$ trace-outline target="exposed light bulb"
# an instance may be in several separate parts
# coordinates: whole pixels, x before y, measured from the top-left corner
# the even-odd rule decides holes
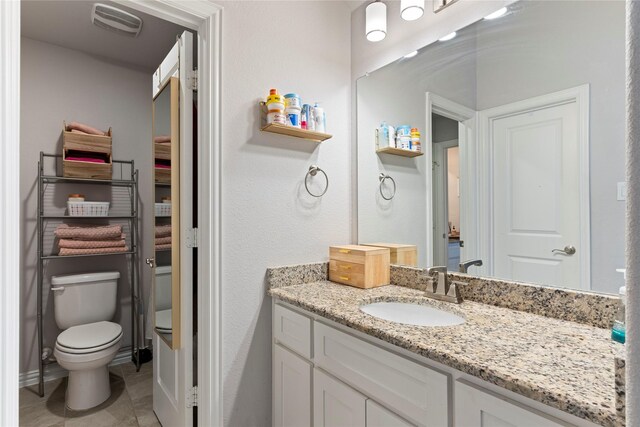
[[[506,7],[504,7],[484,17],[485,20],[491,20],[499,18],[505,15],[508,10]]]
[[[443,41],[448,41],[456,37],[457,33],[456,32],[452,32],[439,39],[439,41],[445,42]]]
[[[416,50],[414,51],[409,53],[403,56],[407,59],[415,57],[418,53],[418,51]]]
[[[401,18],[407,21],[412,21],[418,19],[423,16],[424,12],[424,0],[401,0]]]
[[[386,4],[377,1],[370,4],[366,7],[366,31],[365,31],[367,39],[372,42],[377,42],[382,40],[386,37],[387,27],[387,17]]]

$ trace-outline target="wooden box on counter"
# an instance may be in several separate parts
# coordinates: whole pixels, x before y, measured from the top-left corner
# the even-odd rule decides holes
[[[386,248],[356,245],[344,245],[342,246],[330,246],[330,253],[329,279],[334,282],[362,288],[372,288],[390,284],[390,250]]]
[[[370,246],[386,248],[390,249],[390,264],[395,265],[409,266],[416,267],[417,265],[417,246],[415,245],[391,243],[365,243],[364,246]]]

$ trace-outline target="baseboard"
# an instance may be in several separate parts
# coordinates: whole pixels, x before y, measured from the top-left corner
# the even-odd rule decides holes
[[[68,371],[54,362],[45,366],[44,373],[44,382],[68,376]],[[39,371],[38,369],[22,373],[19,375],[19,387],[21,388],[27,386],[34,385],[39,383]],[[112,366],[126,363],[131,361],[131,348],[122,348],[115,357],[109,366]]]

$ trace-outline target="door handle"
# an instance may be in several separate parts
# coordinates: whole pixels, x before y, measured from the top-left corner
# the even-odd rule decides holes
[[[155,260],[154,258],[147,258],[146,257],[145,262],[150,268],[154,268]]]
[[[553,248],[552,253],[561,253],[567,255],[572,255],[576,253],[576,249],[575,247],[571,245],[567,245],[562,249],[554,249]]]

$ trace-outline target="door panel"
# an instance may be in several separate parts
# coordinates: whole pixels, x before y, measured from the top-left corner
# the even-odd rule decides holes
[[[492,151],[493,177],[493,275],[500,278],[576,288],[580,288],[580,249],[579,150],[578,106],[575,101],[559,105],[552,105],[535,110],[506,116],[492,121],[490,130]],[[576,246],[576,253],[572,256],[551,251],[569,245]]]
[[[312,403],[311,398],[312,364],[274,343],[273,363],[274,401],[274,427],[300,427],[311,426]]]
[[[187,246],[188,235],[193,225],[193,93],[188,81],[193,67],[193,35],[185,31],[153,75],[154,97],[168,84],[177,88],[179,109],[176,126],[172,124],[170,165],[171,201],[171,246],[169,251],[171,259],[171,306],[170,321],[159,324],[161,317],[157,315],[154,333],[154,368],[153,409],[163,426],[184,426],[189,427],[193,425],[193,409],[187,398],[194,386],[193,365],[193,288],[194,284],[193,249]],[[158,287],[160,283],[156,280],[153,287],[155,300],[160,296]],[[154,167],[157,162],[154,154]]]
[[[314,427],[365,427],[366,423],[366,416],[365,397],[345,384],[315,368],[314,371],[314,403],[313,407],[314,417]]]

